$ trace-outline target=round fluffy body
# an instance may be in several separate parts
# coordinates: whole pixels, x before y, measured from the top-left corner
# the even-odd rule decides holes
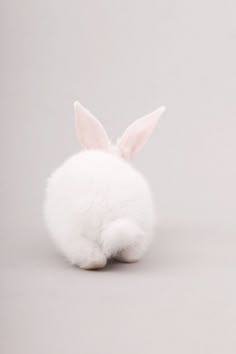
[[[127,162],[118,156],[98,150],[89,150],[78,153],[70,158],[52,174],[48,181],[45,205],[45,215],[47,226],[54,241],[60,250],[70,262],[86,269],[93,269],[105,267],[108,258],[114,258],[126,262],[135,262],[141,258],[149,246],[155,225],[155,212],[149,186],[144,177]]]

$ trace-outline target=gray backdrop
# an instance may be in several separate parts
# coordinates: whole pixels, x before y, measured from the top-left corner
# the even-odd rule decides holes
[[[1,47],[1,106],[1,200],[1,322],[1,354],[72,353],[90,354],[99,353],[236,353],[236,307],[235,303],[236,249],[235,235],[236,165],[235,156],[236,104],[235,100],[236,84],[236,1],[190,0],[126,1],[110,0],[88,1],[11,1],[3,0],[0,5]],[[135,119],[163,104],[167,106],[167,111],[150,142],[135,160],[135,165],[150,179],[162,223],[150,253],[139,264],[127,265],[115,264],[100,272],[86,272],[71,268],[56,252],[48,239],[42,220],[42,206],[46,176],[67,157],[79,149],[74,132],[72,102],[78,99],[99,117],[114,139]]]

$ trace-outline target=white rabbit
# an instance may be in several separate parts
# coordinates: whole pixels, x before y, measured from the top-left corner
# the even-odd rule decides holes
[[[57,246],[70,262],[84,269],[97,269],[105,266],[109,257],[125,262],[136,262],[142,257],[150,244],[156,221],[156,215],[149,186],[144,177],[130,165],[129,161],[133,156],[146,142],[153,131],[165,107],[160,108],[144,117],[139,119],[130,125],[115,145],[111,143],[101,123],[86,109],[76,101],[74,105],[76,122],[76,129],[79,140],[84,150],[71,157],[56,170],[49,179],[46,192],[45,211],[46,224]]]

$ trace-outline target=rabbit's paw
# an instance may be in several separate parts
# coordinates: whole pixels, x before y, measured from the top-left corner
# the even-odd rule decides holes
[[[92,270],[104,268],[106,266],[107,260],[103,253],[97,248],[94,248],[91,253],[84,261],[79,264],[80,268],[86,270]]]

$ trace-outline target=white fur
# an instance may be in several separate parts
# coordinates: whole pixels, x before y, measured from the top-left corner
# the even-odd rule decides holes
[[[83,151],[70,158],[52,174],[48,181],[45,205],[45,219],[51,235],[57,246],[70,262],[84,269],[95,269],[104,267],[110,257],[126,262],[135,262],[142,257],[151,242],[156,219],[156,215],[148,183],[143,176],[128,163],[120,157],[123,153],[117,153],[118,148],[109,148],[108,151],[96,150],[93,143],[92,149]],[[94,132],[94,121],[97,128],[101,130],[101,126],[97,126],[93,117],[93,122],[89,129],[94,137],[99,135],[98,131]],[[98,139],[99,143],[105,144],[104,135],[102,139]],[[85,143],[90,139],[85,139],[81,133],[81,137]]]

